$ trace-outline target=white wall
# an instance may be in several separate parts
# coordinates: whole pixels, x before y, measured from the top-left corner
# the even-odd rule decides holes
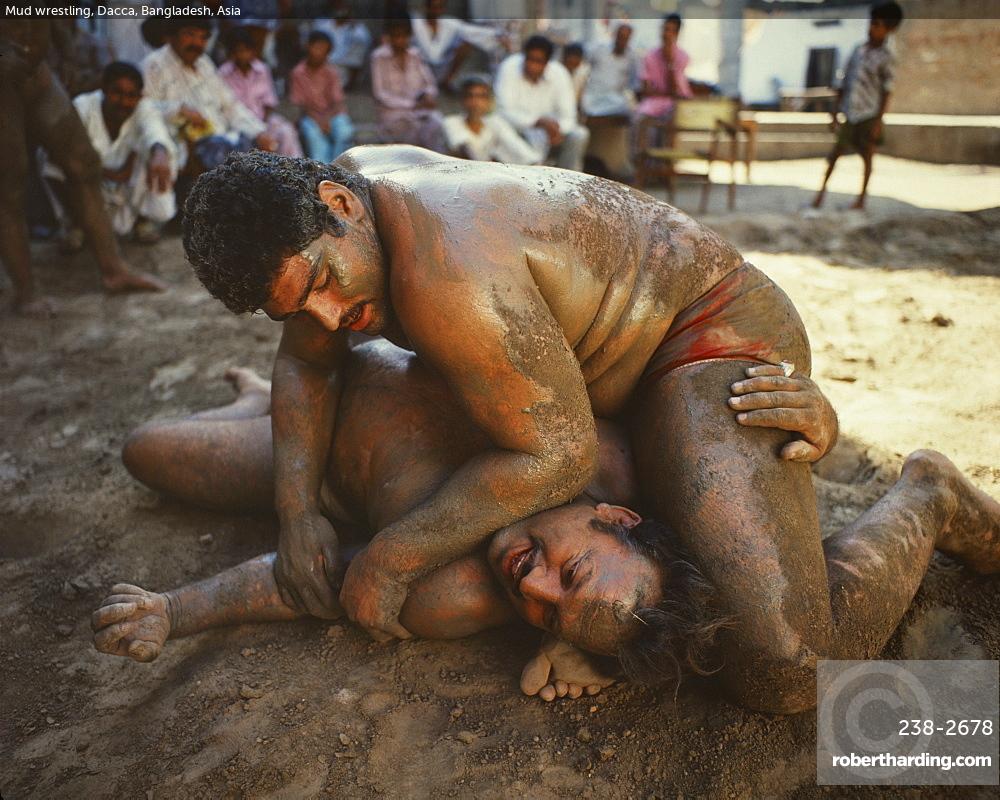
[[[867,38],[868,19],[862,17],[836,20],[840,24],[817,26],[814,19],[765,17],[744,19],[743,44],[740,68],[740,93],[745,103],[764,103],[777,102],[778,98],[775,80],[783,87],[803,87],[805,83],[808,55],[811,48],[834,47],[838,49],[837,70],[842,71],[854,47]]]

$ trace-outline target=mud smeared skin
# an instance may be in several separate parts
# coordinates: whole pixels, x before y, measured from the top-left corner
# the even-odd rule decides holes
[[[727,643],[728,680],[745,703],[779,712],[808,707],[814,687],[811,675],[817,653],[852,659],[876,655],[913,597],[935,545],[983,574],[1000,571],[1000,508],[939,454],[922,450],[908,459],[899,484],[864,516],[820,549],[818,529],[808,528],[814,501],[806,467],[777,459],[797,460],[801,444],[821,455],[836,437],[835,416],[814,385],[802,377],[785,377],[780,367],[752,366],[743,371],[724,361],[679,370],[674,380],[694,372],[675,419],[706,420],[712,434],[692,441],[679,425],[669,446],[692,449],[697,467],[674,487],[672,471],[663,475],[664,497],[674,503],[690,492],[692,514],[711,515],[698,531],[706,570],[741,616]],[[460,465],[490,444],[466,419],[442,382],[412,355],[376,341],[350,353],[326,475],[324,510],[346,534],[355,525],[377,531],[422,502]],[[111,596],[95,615],[95,644],[105,652],[149,661],[166,640],[219,625],[292,618],[301,613],[282,599],[273,577],[272,553],[188,587],[157,596],[132,586],[112,592],[150,595],[148,600]],[[141,479],[193,503],[229,496],[233,511],[245,508],[241,487],[272,481],[268,418],[226,420],[220,408],[215,415],[144,427],[130,439],[130,469]],[[510,621],[512,609],[480,554],[460,559],[412,584],[400,619],[411,632],[424,637],[454,638]],[[593,684],[571,649],[549,643],[525,669],[524,686],[544,699],[596,690],[612,678],[607,675]],[[586,491],[593,498],[638,505],[632,454],[625,431],[600,420],[600,469]],[[238,372],[240,397],[226,409],[242,414],[253,404],[266,409],[265,383]],[[655,457],[671,426],[661,425],[640,437],[639,465]],[[736,378],[729,399],[715,391],[719,379],[696,375],[706,369],[727,369],[722,381]],[[746,503],[733,507],[730,494],[742,482],[750,484]],[[227,465],[204,469],[219,450],[230,454]],[[214,486],[201,486],[191,477],[209,472],[217,478]],[[739,606],[741,595],[762,588],[770,593]],[[680,532],[692,520],[681,510],[672,520]],[[653,396],[646,414],[661,415],[663,401]],[[775,427],[801,432],[806,438],[792,441]],[[721,457],[728,472],[714,472],[713,456]],[[774,477],[794,481],[769,492]],[[728,406],[748,417],[734,425]],[[132,602],[134,609],[102,610]]]
[[[164,284],[150,276],[130,271],[121,256],[101,194],[101,163],[64,88],[44,60],[52,42],[61,47],[70,46],[63,27],[43,20],[0,19],[0,148],[5,162],[0,172],[0,257],[14,285],[14,309],[28,316],[49,316],[54,309],[48,298],[38,297],[31,272],[24,198],[28,139],[43,146],[51,159],[63,170],[67,181],[67,196],[75,221],[84,230],[98,262],[103,288],[110,293],[163,290]]]
[[[356,196],[322,183],[318,195],[352,227],[346,238],[314,243],[326,257],[341,259],[355,283],[334,290],[324,287],[300,305],[289,303],[307,285],[301,256],[289,258],[268,312],[279,319],[291,312],[275,372],[275,428],[282,539],[297,540],[279,560],[279,583],[286,584],[285,561],[298,562],[304,579],[317,552],[301,545],[310,536],[299,533],[317,518],[319,466],[324,462],[329,418],[315,408],[333,364],[320,329],[329,335],[341,326],[345,309],[369,297],[376,311],[365,331],[405,343],[445,379],[461,406],[494,446],[467,462],[416,509],[383,530],[348,570],[340,598],[349,615],[379,637],[408,635],[395,618],[410,581],[482,545],[492,531],[574,497],[592,476],[596,465],[595,415],[613,416],[623,409],[675,314],[743,262],[736,250],[673,208],[622,185],[564,171],[462,162],[401,145],[352,149],[338,162],[370,180],[371,219]],[[359,246],[375,233],[379,250]],[[375,278],[381,269],[387,284],[387,294]]]
[[[787,714],[811,708],[815,702],[815,671],[817,658],[862,659],[877,655],[907,609],[927,569],[935,546],[987,572],[1000,568],[1000,506],[970,484],[944,456],[924,450],[912,455],[905,465],[900,480],[887,495],[849,527],[821,543],[815,501],[807,466],[773,458],[786,447],[787,437],[772,429],[749,431],[718,410],[724,386],[742,377],[744,364],[715,361],[678,368],[647,389],[637,405],[632,441],[643,491],[655,515],[670,522],[720,593],[722,606],[737,620],[723,642],[724,679],[739,701],[761,710]]]

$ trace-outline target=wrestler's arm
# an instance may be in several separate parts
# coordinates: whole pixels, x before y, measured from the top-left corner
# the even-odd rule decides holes
[[[214,628],[244,624],[293,620],[307,615],[283,600],[274,576],[275,552],[255,558],[198,582],[161,593],[152,592],[130,584],[116,584],[91,617],[95,649],[104,653],[129,657],[147,663],[159,656],[166,641],[186,637]],[[475,554],[453,562],[414,584],[400,615],[401,621],[416,634],[425,638],[452,639],[470,635],[518,618],[495,584],[483,557]]]
[[[319,493],[333,430],[340,385],[340,367],[348,350],[347,335],[338,333],[331,335],[306,315],[300,314],[286,320],[273,368],[271,414],[274,452],[275,504],[281,529],[274,573],[279,587],[287,602],[317,617],[332,616],[340,611],[333,588],[339,571],[338,544],[334,528],[319,510]]]
[[[398,268],[392,278],[392,301],[413,349],[442,375],[471,419],[489,436],[495,447],[469,460],[423,504],[377,534],[348,570],[340,600],[350,616],[375,634],[406,635],[396,618],[411,581],[476,549],[495,530],[575,497],[591,478],[597,462],[596,430],[584,380],[573,352],[539,292],[521,255],[521,263],[482,263],[491,255],[475,250],[481,269],[468,269],[460,262],[472,253],[447,240],[441,249],[433,248],[434,263],[422,263],[419,257],[408,270]]]

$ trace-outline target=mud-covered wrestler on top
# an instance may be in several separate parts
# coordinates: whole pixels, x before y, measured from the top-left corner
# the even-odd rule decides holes
[[[274,365],[270,407],[273,455],[268,476],[281,529],[275,563],[257,569],[274,587],[273,613],[333,616],[342,609],[377,638],[412,635],[406,604],[419,602],[424,581],[488,544],[507,597],[528,620],[564,636],[604,653],[641,634],[645,609],[670,603],[670,557],[653,555],[644,580],[633,566],[619,572],[643,529],[632,513],[581,495],[601,473],[597,417],[615,421],[634,458],[634,503],[674,533],[677,548],[710,588],[714,641],[722,682],[735,699],[757,709],[790,713],[814,705],[817,658],[867,658],[878,654],[912,600],[936,546],[984,573],[1000,567],[1000,505],[975,488],[940,454],[920,450],[909,458],[894,489],[851,525],[822,542],[808,464],[827,450],[836,434],[835,418],[809,381],[810,349],[800,318],[784,292],[719,237],[668,205],[620,184],[562,170],[466,162],[403,146],[354,148],[331,165],[251,152],[201,177],[187,204],[185,250],[207,289],[236,313],[261,310],[285,326]],[[353,372],[348,331],[379,335],[417,354],[413,364],[442,383],[476,443],[471,449],[441,435],[463,458],[445,478],[439,473],[397,509],[368,510],[372,539],[353,557],[340,580],[348,531],[335,529],[325,507],[341,403],[355,391],[365,404],[377,401]],[[99,647],[144,650],[156,637],[120,643],[150,600],[114,597],[94,616]],[[567,560],[536,534],[557,514],[580,514],[572,529],[593,531]],[[524,591],[535,579],[561,589],[577,618],[567,627],[554,600],[530,600]],[[337,478],[356,491],[377,459],[371,446]],[[572,603],[573,580],[596,578],[598,602]],[[606,557],[599,573],[582,556],[619,543],[621,558]],[[666,647],[649,664],[657,673],[680,655]],[[604,523],[622,534],[599,539]],[[590,505],[564,505],[582,496]]]

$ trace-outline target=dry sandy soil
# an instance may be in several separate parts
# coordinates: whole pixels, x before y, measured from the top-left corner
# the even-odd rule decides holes
[[[0,671],[0,790],[4,798],[150,798],[589,797],[934,796],[935,790],[819,790],[815,784],[815,714],[774,719],[727,704],[711,682],[687,682],[677,696],[624,685],[597,698],[548,704],[519,696],[516,678],[537,637],[509,628],[455,643],[412,642],[379,647],[351,627],[311,621],[223,630],[172,643],[157,662],[145,666],[99,654],[91,648],[88,615],[113,583],[124,580],[159,590],[197,579],[274,547],[276,527],[272,518],[210,514],[160,498],[130,480],[118,451],[128,430],[150,417],[171,417],[230,400],[221,373],[234,362],[267,371],[279,329],[264,318],[237,319],[206,295],[186,268],[176,237],[149,249],[128,248],[129,258],[167,278],[173,289],[160,297],[104,298],[87,257],[60,258],[50,243],[35,246],[37,273],[63,306],[58,320],[31,323],[0,312]],[[946,451],[976,484],[1000,497],[1000,371],[994,368],[1000,335],[999,212],[927,211],[929,191],[943,208],[973,209],[996,174],[941,170],[961,193],[931,183],[874,198],[871,213],[788,214],[809,196],[789,175],[805,173],[801,164],[759,173],[768,185],[741,188],[741,212],[709,219],[785,287],[803,313],[815,350],[815,375],[841,412],[842,444],[818,468],[815,483],[826,534],[846,524],[888,488],[905,453],[926,444]],[[893,657],[1000,657],[1000,581],[974,577],[940,556],[886,652]]]

